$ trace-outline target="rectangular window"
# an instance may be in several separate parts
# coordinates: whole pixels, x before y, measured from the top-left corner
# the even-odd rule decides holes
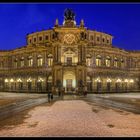
[[[39,37],[39,41],[42,41],[42,37]]]
[[[28,62],[29,62],[29,66],[33,66],[33,59],[29,59]]]
[[[100,41],[100,39],[101,38],[97,37],[97,41]]]
[[[53,58],[48,58],[48,66],[52,66],[53,62]]]
[[[43,64],[43,59],[42,58],[38,58],[37,62],[38,66],[42,66]]]
[[[90,39],[91,40],[93,40],[93,36],[91,34]]]
[[[114,61],[114,67],[118,67],[118,61]]]
[[[34,42],[36,42],[36,38],[34,38]]]
[[[96,66],[101,66],[101,59],[96,59]]]
[[[17,61],[14,62],[14,67],[17,68]]]
[[[21,60],[21,67],[25,66],[24,65],[24,60]]]
[[[67,63],[68,65],[72,65],[72,57],[67,57]]]
[[[32,43],[32,41],[33,40],[29,39],[29,43]]]
[[[45,40],[48,40],[48,35],[46,35],[45,38]]]

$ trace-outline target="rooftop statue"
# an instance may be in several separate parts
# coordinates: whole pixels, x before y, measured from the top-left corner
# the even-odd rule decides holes
[[[70,9],[66,9],[64,13],[65,20],[74,20],[75,16],[75,13]]]

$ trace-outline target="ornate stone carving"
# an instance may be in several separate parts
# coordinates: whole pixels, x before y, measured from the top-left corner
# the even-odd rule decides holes
[[[64,43],[69,44],[71,44],[75,42],[75,35],[71,34],[66,34],[64,37]]]

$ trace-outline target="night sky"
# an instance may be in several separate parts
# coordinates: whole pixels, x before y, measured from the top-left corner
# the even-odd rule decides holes
[[[55,19],[58,18],[60,24],[64,23],[63,22],[64,15],[64,11],[67,7],[73,9],[76,15],[76,22],[79,26],[81,19],[84,19],[86,28],[87,27],[90,29],[99,31],[104,32],[110,34],[114,36],[113,45],[127,50],[140,50],[140,4],[133,4],[125,3],[121,4],[117,3],[86,3],[75,3],[71,4],[67,3],[38,3],[31,4],[27,3],[19,4],[5,4],[0,4],[0,50],[7,50],[16,48],[21,47],[26,45],[26,34],[47,29],[54,27]]]

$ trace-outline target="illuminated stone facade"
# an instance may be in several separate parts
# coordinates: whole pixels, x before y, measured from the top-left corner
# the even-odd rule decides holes
[[[7,51],[0,51],[0,91],[32,92],[47,92],[50,90],[58,88],[60,89],[65,88],[65,92],[74,92],[80,90],[86,89],[90,92],[100,93],[101,92],[119,92],[140,91],[140,51],[127,51],[113,46],[112,43],[113,36],[105,33],[87,29],[84,24],[84,22],[82,19],[80,25],[76,25],[74,13],[70,10],[66,10],[64,15],[65,19],[64,20],[63,25],[59,25],[58,19],[56,19],[55,26],[51,29],[33,33],[27,35],[27,45],[13,50]]]

